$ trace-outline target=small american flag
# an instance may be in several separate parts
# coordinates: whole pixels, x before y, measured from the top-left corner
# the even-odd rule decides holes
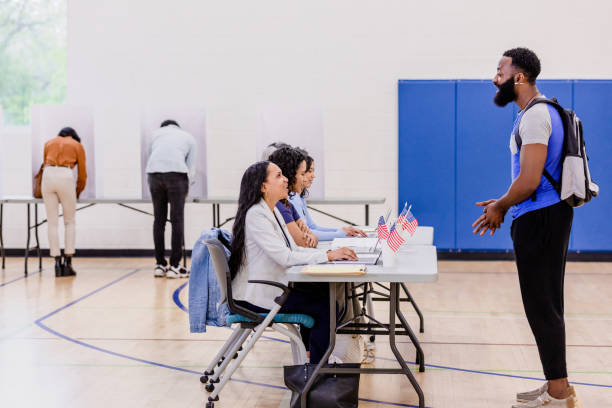
[[[384,240],[386,240],[389,236],[389,232],[388,230],[383,216],[380,216],[378,224],[377,233],[378,239],[379,241]]]
[[[403,229],[401,225],[396,223],[391,229],[387,243],[391,249],[396,253],[400,247],[405,241],[402,235]]]
[[[418,222],[409,209],[399,215],[398,221],[404,230],[407,230],[411,236],[414,235],[418,225]]]

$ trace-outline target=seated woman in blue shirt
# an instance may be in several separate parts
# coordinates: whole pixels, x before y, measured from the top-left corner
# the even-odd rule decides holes
[[[296,148],[299,151],[306,157],[306,171],[302,188],[296,188],[296,194],[289,196],[289,201],[297,211],[301,219],[305,221],[308,227],[317,237],[319,241],[330,241],[336,238],[366,236],[365,232],[352,226],[337,228],[323,227],[316,224],[310,215],[307,206],[306,198],[308,195],[308,190],[311,186],[315,177],[314,172],[314,160],[304,149]]]
[[[279,201],[287,198],[288,188],[288,180],[283,175],[279,167],[272,163],[265,161],[251,165],[245,172],[242,178],[237,211],[232,232],[233,236],[229,266],[232,282],[233,297],[240,305],[257,313],[267,313],[274,305],[274,299],[283,293],[281,289],[268,285],[249,283],[248,280],[264,280],[273,281],[288,285],[286,270],[293,265],[311,264],[344,259],[356,260],[357,256],[351,249],[345,248],[326,251],[321,249],[305,248],[297,246],[276,206]],[[301,313],[309,315],[314,318],[315,324],[310,331],[302,332],[302,337],[310,353],[310,363],[319,363],[329,345],[329,312],[329,288],[327,283],[302,283],[299,285],[295,284],[279,313]]]
[[[289,188],[288,197],[298,194],[297,191],[302,191],[306,172],[306,157],[299,151],[291,147],[282,147],[271,154],[269,158],[271,162],[277,165],[288,180],[288,184]],[[307,226],[288,199],[282,199],[277,203],[276,207],[282,215],[292,237],[299,246],[313,248],[317,246],[318,242],[318,238]]]

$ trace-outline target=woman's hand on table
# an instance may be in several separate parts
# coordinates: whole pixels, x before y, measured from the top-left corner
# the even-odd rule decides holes
[[[356,228],[352,226],[342,227],[343,232],[348,236],[353,237],[367,237],[367,235],[363,230]]]
[[[355,252],[349,248],[343,247],[333,250],[327,251],[327,256],[329,261],[348,260],[356,261],[358,258]]]

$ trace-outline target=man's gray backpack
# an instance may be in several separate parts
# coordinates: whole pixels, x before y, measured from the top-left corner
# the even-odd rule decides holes
[[[599,194],[599,186],[592,181],[588,165],[588,157],[586,153],[583,135],[582,123],[573,111],[561,107],[555,98],[537,98],[527,105],[525,111],[539,103],[546,103],[554,107],[558,112],[563,123],[564,130],[563,161],[560,182],[555,180],[545,168],[543,174],[559,194],[561,199],[565,201],[572,207],[579,207]],[[516,144],[520,150],[522,142],[518,130],[515,135]]]

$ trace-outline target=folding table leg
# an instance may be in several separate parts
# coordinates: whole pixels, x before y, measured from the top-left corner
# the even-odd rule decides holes
[[[28,202],[27,207],[27,238],[25,252],[25,258],[24,275],[27,276],[28,274],[28,261],[30,245],[31,223],[31,218],[30,205]]]
[[[402,325],[408,334],[408,335],[415,347],[417,351],[416,359],[416,363],[419,364],[419,372],[425,372],[424,361],[424,354],[418,339],[412,330],[400,309],[397,307],[396,313]],[[399,304],[399,287],[397,291],[398,293],[398,306]]]
[[[398,283],[391,283],[390,288],[391,293],[389,323],[389,336],[390,346],[404,373],[405,373],[416,392],[419,399],[419,408],[425,408],[424,395],[416,379],[408,367],[403,357],[397,347],[395,340],[395,317],[396,313],[400,316],[399,309],[399,287]]]
[[[37,254],[39,262],[39,272],[42,272],[42,257],[41,253],[40,244],[38,233],[38,204],[36,203],[34,204],[35,212],[35,235]]]
[[[2,260],[2,269],[5,269],[5,251],[3,239],[3,203],[0,203],[0,245]]]
[[[416,304],[405,283],[401,283],[401,286],[407,297],[409,301],[412,305],[416,312],[419,317],[420,323],[420,327],[419,331],[420,333],[424,333],[424,318],[417,304]]]

